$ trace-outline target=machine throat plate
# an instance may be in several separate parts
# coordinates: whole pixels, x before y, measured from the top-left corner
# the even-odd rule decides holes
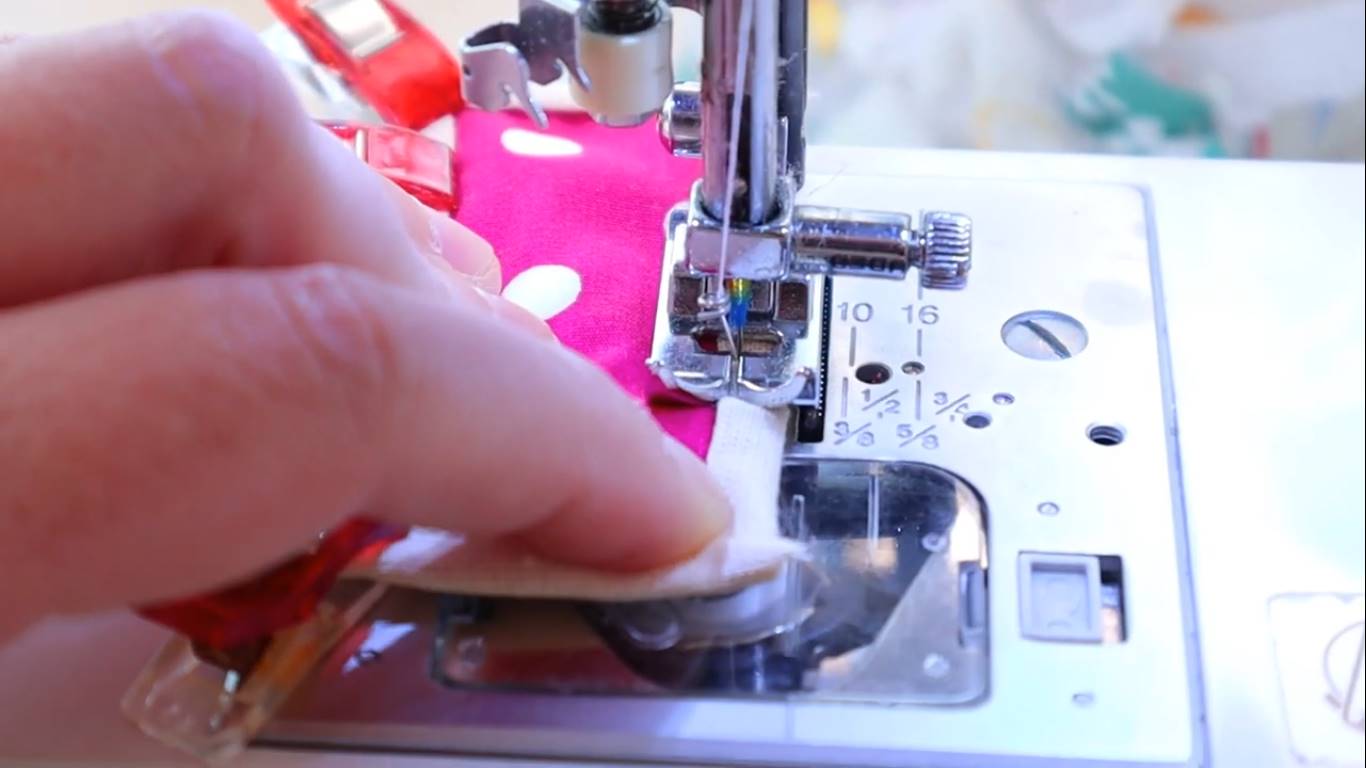
[[[841,695],[736,696],[696,689],[621,695],[535,685],[523,690],[442,686],[431,668],[436,600],[400,593],[331,658],[264,734],[273,743],[532,755],[593,763],[608,760],[799,766],[1014,765],[1192,765],[1199,761],[1202,741],[1175,464],[1156,261],[1144,192],[1121,185],[907,178],[836,174],[810,177],[800,203],[911,212],[931,208],[962,211],[974,221],[974,266],[966,291],[919,291],[916,283],[836,277],[829,286],[829,330],[824,363],[824,423],[789,448],[787,481],[795,482],[794,466],[841,466],[866,478],[890,467],[927,466],[962,480],[962,492],[980,501],[982,535],[972,558],[989,575],[982,609],[990,639],[970,654],[928,661],[929,649],[910,643],[876,660],[883,670]],[[942,663],[975,671],[949,696],[907,682]],[[1080,628],[1054,626],[1070,619],[1050,584],[1103,602]],[[847,555],[877,560],[882,533],[864,531]],[[955,606],[955,648],[968,648]],[[935,594],[961,596],[958,585]],[[933,629],[902,636],[924,639]]]

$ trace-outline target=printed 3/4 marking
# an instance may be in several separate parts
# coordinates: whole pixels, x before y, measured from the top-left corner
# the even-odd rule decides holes
[[[934,396],[934,403],[938,408],[935,413],[936,416],[943,415],[950,411],[954,411],[950,416],[950,420],[954,419],[956,415],[966,412],[970,407],[968,401],[970,395],[966,394],[950,402],[948,393],[944,392],[937,392]]]

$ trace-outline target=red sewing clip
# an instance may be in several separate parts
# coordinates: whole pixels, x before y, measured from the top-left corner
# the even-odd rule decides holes
[[[406,529],[362,519],[356,519],[344,523],[321,537],[313,551],[295,556],[262,575],[214,594],[138,609],[140,615],[174,630],[206,649],[217,652],[227,652],[259,641],[309,618],[347,565],[360,554],[373,546],[383,546],[402,537]]]
[[[405,529],[356,518],[321,536],[315,547],[284,562],[263,575],[214,594],[140,609],[140,614],[177,631],[145,667],[122,698],[120,708],[141,730],[158,740],[219,764],[242,750],[316,664],[384,595],[384,585],[336,584],[340,574],[351,560],[403,537]]]
[[[320,122],[350,146],[359,158],[373,169],[391,180],[428,207],[453,216],[458,204],[454,165],[454,151],[446,144],[419,133],[391,126],[380,126],[341,121]]]
[[[332,70],[388,123],[418,130],[444,116],[459,111],[463,105],[460,66],[436,37],[391,0],[266,0],[274,13],[299,39],[316,62]]]

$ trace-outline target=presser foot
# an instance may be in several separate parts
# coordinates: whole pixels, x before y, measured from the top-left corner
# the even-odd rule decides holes
[[[705,308],[705,298],[726,291],[718,278],[689,268],[685,241],[688,231],[688,207],[679,205],[669,216],[652,352],[647,366],[669,387],[709,402],[732,396],[764,407],[819,405],[823,397],[821,374],[825,323],[812,321],[824,313],[826,281],[818,275],[794,274],[780,280],[747,280],[743,307],[732,305],[719,314]]]
[[[906,283],[911,296],[910,272],[919,272],[919,290],[960,290],[966,287],[972,260],[972,223],[965,215],[941,211],[922,211],[918,228],[907,214],[794,204],[795,193],[789,180],[780,185],[777,211],[771,220],[759,225],[725,223],[708,212],[697,183],[688,202],[674,207],[665,219],[666,242],[649,369],[669,387],[710,402],[729,396],[766,407],[791,406],[821,409],[824,397],[830,278],[840,276]]]

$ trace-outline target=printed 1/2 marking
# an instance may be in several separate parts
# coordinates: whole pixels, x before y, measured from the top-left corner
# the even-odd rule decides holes
[[[903,404],[891,399],[903,393],[898,389],[894,389],[886,394],[875,400],[873,398],[873,393],[872,389],[863,389],[863,402],[868,403],[863,406],[863,411],[872,410],[883,403],[887,403],[879,409],[884,413],[896,413],[896,411]]]
[[[863,393],[866,404],[861,408],[865,413],[877,407],[877,418],[882,419],[885,415],[899,413],[900,404],[899,400],[891,399],[899,394],[899,390],[893,390],[875,399],[871,399],[872,389],[865,389]]]

